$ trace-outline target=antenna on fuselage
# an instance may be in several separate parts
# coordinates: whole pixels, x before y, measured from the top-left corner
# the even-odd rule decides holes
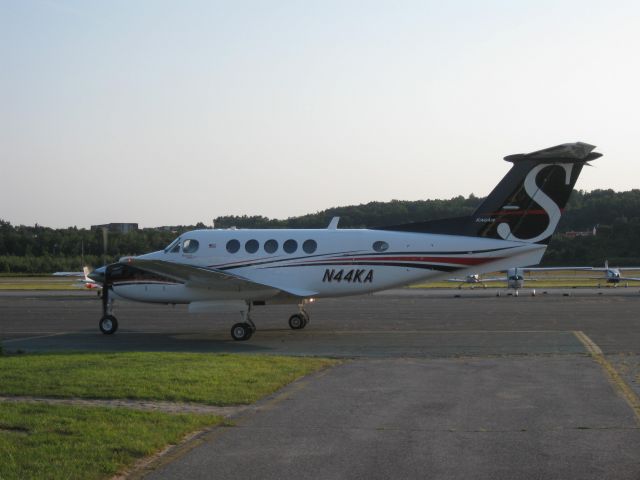
[[[336,217],[333,217],[327,228],[328,229],[337,229],[340,218],[339,216],[334,216]]]

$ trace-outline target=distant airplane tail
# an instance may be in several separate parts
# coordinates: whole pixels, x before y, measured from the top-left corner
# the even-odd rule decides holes
[[[471,216],[429,221],[377,228],[384,230],[474,236],[507,240],[547,244],[555,230],[571,193],[581,171],[586,162],[599,158],[602,154],[591,151],[597,147],[581,142],[564,144],[527,154],[508,155],[505,160],[514,163],[510,170]]]

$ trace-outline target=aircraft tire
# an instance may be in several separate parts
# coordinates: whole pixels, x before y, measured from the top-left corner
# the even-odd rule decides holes
[[[233,325],[231,331],[231,335],[234,340],[239,341],[245,341],[252,337],[253,331],[252,327],[247,323],[237,323]]]
[[[299,329],[303,329],[306,326],[307,322],[306,318],[301,314],[295,314],[290,317],[288,322],[291,329],[295,330]]]
[[[99,323],[99,327],[102,333],[108,335],[114,334],[118,328],[118,324],[117,320],[114,316],[110,315],[106,315],[101,318]]]

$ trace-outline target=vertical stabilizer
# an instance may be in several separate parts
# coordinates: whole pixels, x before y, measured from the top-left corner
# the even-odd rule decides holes
[[[589,161],[598,158],[602,155],[594,152],[595,146],[580,142],[564,144],[527,154],[518,154],[504,157],[514,164],[509,171],[471,216],[384,227],[379,229],[388,230],[473,236],[533,243],[547,243],[557,227],[560,217],[583,167]]]

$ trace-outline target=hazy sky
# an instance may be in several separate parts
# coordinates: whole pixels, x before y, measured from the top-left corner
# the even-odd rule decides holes
[[[0,217],[15,224],[39,224],[56,227],[112,222],[138,222],[143,226],[208,223],[217,215],[258,214],[279,218],[315,212],[329,207],[395,199],[449,198],[456,195],[486,195],[510,167],[501,157],[574,141],[593,143],[605,156],[584,170],[576,188],[625,190],[640,187],[640,165],[636,146],[640,138],[640,2],[635,1],[346,1],[114,1],[0,0]]]

